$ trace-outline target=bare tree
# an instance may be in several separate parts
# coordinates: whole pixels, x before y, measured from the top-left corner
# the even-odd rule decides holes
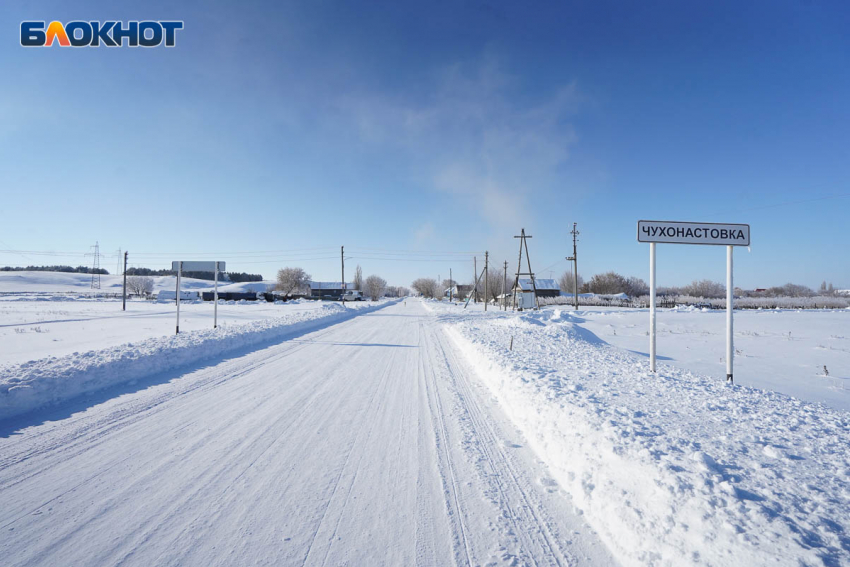
[[[435,278],[420,278],[411,283],[411,287],[417,292],[427,298],[433,298],[439,296],[439,285]]]
[[[362,269],[360,265],[358,264],[355,269],[355,272],[353,280],[354,289],[363,292],[363,280]]]
[[[302,268],[294,268],[286,267],[278,271],[277,278],[276,290],[283,293],[284,296],[287,297],[294,293],[301,291],[308,287],[311,276],[305,272]]]
[[[386,280],[376,275],[371,275],[365,279],[365,284],[367,295],[374,301],[382,297],[385,290],[386,290],[387,284]]]
[[[681,292],[686,295],[704,298],[722,298],[726,296],[726,289],[724,284],[705,279],[706,280],[695,280],[688,285],[682,288]]]
[[[602,294],[612,294],[625,293],[627,288],[627,282],[626,278],[615,272],[611,271],[603,274],[598,274],[593,276],[586,286],[591,293]]]
[[[127,289],[129,293],[141,296],[148,296],[153,292],[154,284],[153,278],[146,276],[127,276]]]
[[[575,285],[573,273],[572,271],[565,271],[560,277],[558,281],[559,287],[562,292],[573,294],[574,290]],[[578,277],[578,288],[581,288],[585,283],[580,274]]]
[[[487,273],[488,281],[488,286],[487,291],[488,295],[485,299],[489,301],[496,301],[499,296],[502,292],[502,288],[504,277],[504,271],[495,266],[489,268]],[[483,294],[484,286],[483,277],[479,285]]]
[[[627,287],[624,293],[633,298],[649,294],[649,287],[645,281],[639,278],[633,276],[628,278],[626,282]]]

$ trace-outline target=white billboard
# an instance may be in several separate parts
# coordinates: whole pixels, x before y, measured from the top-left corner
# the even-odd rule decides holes
[[[182,263],[182,271],[189,272],[214,272],[216,269],[216,264],[218,264],[218,271],[224,272],[226,262],[221,261],[217,262],[213,261],[182,261],[184,262],[174,261],[172,263],[172,270],[176,271],[180,268],[180,264]]]

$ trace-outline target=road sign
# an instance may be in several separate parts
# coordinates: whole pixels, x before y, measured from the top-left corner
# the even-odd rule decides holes
[[[733,360],[734,356],[733,333],[733,311],[734,307],[733,282],[733,246],[750,246],[750,228],[748,224],[705,223],[670,221],[647,221],[643,220],[638,222],[638,241],[650,243],[650,371],[656,373],[656,243],[712,245],[723,245],[727,246],[726,311],[726,366],[727,382],[733,383]]]
[[[638,224],[638,242],[737,246],[750,246],[750,228],[748,224],[703,223],[693,222],[663,221],[654,221],[640,220]]]
[[[217,292],[218,274],[221,271],[225,271],[225,262],[219,261],[172,261],[172,270],[177,271],[176,286],[176,333],[179,334],[180,311],[180,284],[183,271],[196,272],[210,272],[214,273],[214,328],[217,328],[217,314],[218,296]]]
[[[182,264],[182,270],[189,272],[216,272],[216,263],[218,266],[218,271],[225,271],[225,262],[205,261],[182,261],[184,262],[172,261],[172,270],[177,271],[180,267],[181,262]]]

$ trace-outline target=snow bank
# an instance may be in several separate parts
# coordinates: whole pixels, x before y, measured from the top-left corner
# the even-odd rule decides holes
[[[442,315],[449,333],[519,429],[623,565],[849,565],[850,557],[850,414],[771,392],[733,385],[660,364],[657,377],[646,372],[647,359],[606,344],[558,310],[515,317],[492,314]]]
[[[317,309],[293,312],[283,316],[237,325],[153,338],[103,349],[56,357],[51,357],[0,368],[0,420],[17,415],[44,405],[61,402],[78,395],[173,369],[242,348],[280,338],[286,335],[336,323],[357,315],[382,308],[391,302],[357,308],[336,303],[322,305]]]

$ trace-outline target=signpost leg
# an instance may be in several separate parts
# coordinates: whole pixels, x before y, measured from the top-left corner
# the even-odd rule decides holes
[[[218,269],[219,263],[217,262],[215,263],[214,280],[214,328],[217,328],[217,306],[218,298],[217,291]]]
[[[180,308],[180,283],[182,268],[182,261],[178,265],[176,285],[176,334],[179,334]]]
[[[656,373],[656,243],[652,242],[650,245],[650,366],[651,372]]]
[[[726,373],[727,383],[733,383],[733,358],[734,354],[733,335],[733,311],[734,307],[733,303],[734,299],[733,294],[733,246],[729,245],[727,248],[727,279],[726,284],[727,288],[726,307],[727,311],[726,316]]]

